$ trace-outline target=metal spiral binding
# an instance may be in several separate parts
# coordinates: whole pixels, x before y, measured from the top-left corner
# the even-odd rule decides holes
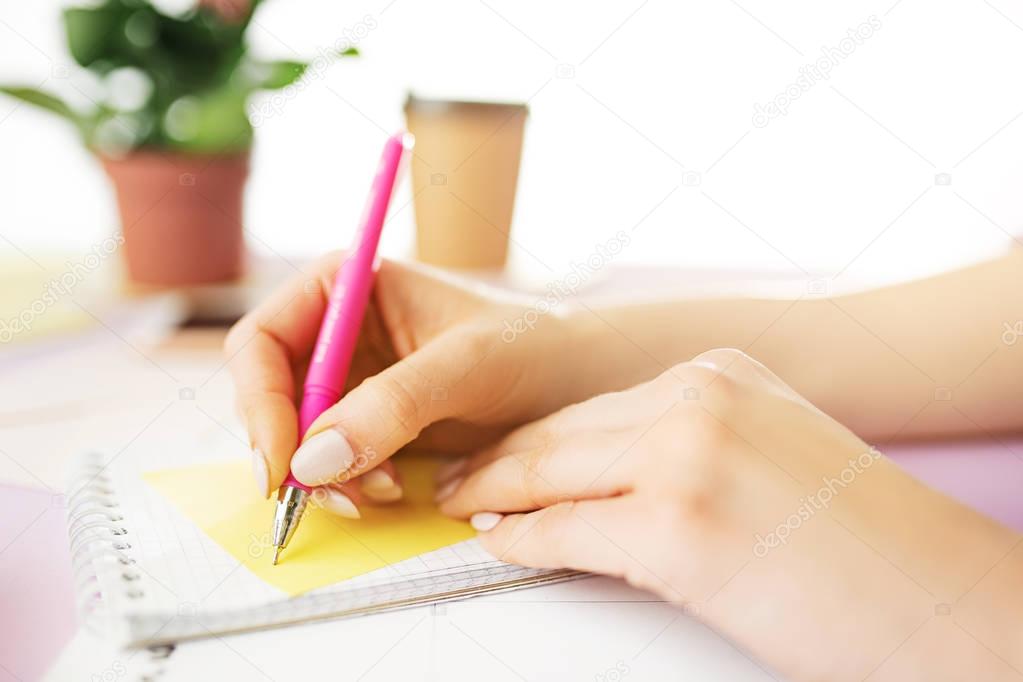
[[[104,597],[101,590],[98,573],[105,565],[120,573],[125,599],[140,600],[145,594],[140,585],[142,576],[135,568],[135,560],[131,555],[130,533],[122,523],[124,519],[111,481],[103,464],[101,456],[95,453],[88,453],[68,486],[69,494],[67,499],[68,533],[73,573],[79,610],[83,623],[92,624],[103,607]]]
[[[103,595],[98,573],[118,575],[122,586],[121,596],[131,600],[141,599],[145,596],[142,573],[137,570],[128,528],[123,523],[124,519],[116,492],[99,453],[89,453],[83,456],[82,462],[68,486],[67,507],[67,523],[73,575],[81,621],[87,628],[102,632],[104,603],[112,595]],[[167,669],[167,661],[174,649],[173,644],[146,648],[146,659],[138,659],[144,671],[135,671],[131,678],[142,682],[149,682],[163,677]]]

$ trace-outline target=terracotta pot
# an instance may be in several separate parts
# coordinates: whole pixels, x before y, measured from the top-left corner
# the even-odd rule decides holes
[[[102,162],[115,187],[124,238],[123,250],[130,278],[137,283],[164,286],[184,286],[229,281],[241,275],[243,260],[242,202],[244,186],[248,173],[249,156],[247,152],[228,156],[192,156],[141,150],[119,159],[103,158]]]
[[[506,263],[527,110],[526,105],[518,104],[425,100],[409,96],[405,106],[408,128],[416,137],[415,155],[412,161],[412,174],[417,231],[417,256],[421,261],[442,267],[476,269],[501,269]]]

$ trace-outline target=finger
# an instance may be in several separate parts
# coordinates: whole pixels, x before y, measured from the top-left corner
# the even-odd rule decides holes
[[[496,450],[520,450],[535,447],[548,441],[559,435],[566,436],[599,428],[609,431],[630,426],[635,423],[634,414],[643,414],[637,408],[636,401],[629,399],[630,391],[624,391],[598,395],[580,403],[569,405],[519,428],[512,432],[496,445]]]
[[[634,458],[628,455],[635,438],[630,433],[610,434],[596,432],[575,435],[553,447],[530,450],[501,457],[460,479],[448,483],[438,494],[442,512],[455,517],[463,518],[480,511],[504,512],[527,511],[549,506],[566,499],[592,499],[620,494],[630,489]]]
[[[269,497],[270,492],[280,487],[288,473],[290,455],[298,438],[297,416],[292,397],[269,386],[265,391],[254,392],[246,398],[242,409],[244,422],[247,426],[250,441],[253,471],[257,488],[263,497]]]
[[[403,490],[398,473],[392,461],[388,460],[355,479],[363,496],[375,503],[390,503],[399,500],[403,497]]]
[[[475,452],[481,448],[497,442],[511,431],[518,424],[486,426],[454,420],[446,420],[432,424],[425,429],[412,445],[419,450],[437,452],[453,455]]]
[[[567,568],[621,577],[627,575],[632,561],[623,547],[625,538],[635,534],[635,529],[642,527],[643,520],[630,496],[609,499],[566,502],[526,514],[513,514],[497,520],[497,515],[490,513],[478,514],[474,519],[482,546],[492,555],[503,561],[536,568]]]
[[[297,440],[297,419],[293,370],[294,359],[308,353],[314,343],[324,308],[323,280],[336,268],[341,256],[336,254],[318,263],[312,273],[297,275],[261,305],[243,318],[230,331],[225,341],[225,352],[236,389],[238,407],[248,431],[253,453],[253,467],[261,493],[266,495],[282,483],[287,473],[289,461]]]
[[[434,482],[440,490],[449,482],[454,480],[463,478],[474,458],[468,455],[463,455],[448,459],[441,464],[437,469],[434,476]]]
[[[321,509],[339,517],[353,519],[362,518],[358,508],[363,505],[365,500],[359,490],[358,486],[353,483],[346,484],[332,484],[314,487],[310,492],[308,500],[309,505]]]
[[[392,461],[387,461],[358,479],[341,483],[333,483],[313,488],[310,498],[311,503],[335,515],[347,518],[361,518],[360,508],[365,505],[387,503],[399,500],[403,494],[399,477]],[[369,481],[367,486],[367,475],[380,474],[387,481]]]
[[[548,416],[517,428],[495,443],[483,448],[463,462],[442,468],[438,473],[438,482],[444,484],[458,475],[464,476],[500,458],[513,453],[555,447],[560,440],[579,434],[597,430],[603,433],[612,433],[617,430],[631,428],[640,420],[646,419],[649,406],[643,401],[635,401],[633,392],[645,385],[641,385],[629,391],[615,392],[600,395],[578,404],[568,406]]]
[[[230,360],[256,339],[266,337],[292,360],[298,359],[309,353],[316,340],[326,303],[327,295],[335,273],[345,255],[341,252],[335,252],[316,261],[308,270],[295,274],[258,306],[243,317],[230,331],[225,341],[225,350]]]
[[[374,468],[416,437],[427,426],[440,420],[462,415],[489,403],[483,399],[481,380],[473,374],[486,356],[487,350],[471,329],[463,326],[454,328],[438,337],[407,357],[366,380],[320,416],[310,427],[303,443],[291,460],[292,471],[299,480],[309,485],[346,477],[354,477]]]

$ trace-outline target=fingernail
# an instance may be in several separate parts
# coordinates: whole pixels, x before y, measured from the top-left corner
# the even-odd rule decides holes
[[[352,466],[354,459],[354,453],[347,441],[339,432],[333,429],[329,429],[314,436],[301,445],[291,460],[291,471],[298,480],[308,485],[319,485],[335,480]]]
[[[260,449],[254,448],[252,451],[252,465],[253,473],[257,487],[261,495],[265,498],[269,498],[269,473],[266,458]]]
[[[324,508],[333,513],[344,518],[357,519],[361,518],[360,513],[355,505],[349,497],[343,493],[333,488],[324,488],[325,493],[322,497],[321,502]]]
[[[444,484],[436,493],[434,499],[435,502],[441,502],[451,496],[462,482],[463,478],[461,477],[457,477]]]
[[[470,519],[471,526],[477,531],[484,532],[491,530],[502,520],[503,516],[502,514],[491,512],[481,512],[472,515]]]
[[[371,499],[378,502],[392,502],[401,498],[403,494],[403,488],[396,483],[388,473],[380,469],[374,469],[360,477],[362,492]]]
[[[468,461],[467,457],[462,457],[446,463],[439,467],[434,478],[438,483],[442,483],[461,473],[466,466]]]

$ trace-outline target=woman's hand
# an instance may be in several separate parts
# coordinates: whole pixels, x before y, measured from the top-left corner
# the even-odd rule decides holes
[[[384,261],[377,275],[348,382],[349,393],[312,425],[299,451],[296,403],[341,254],[335,253],[317,262],[308,274],[299,274],[233,327],[224,345],[237,391],[237,400],[253,447],[253,467],[259,491],[266,496],[283,482],[290,465],[295,476],[306,484],[325,486],[316,499],[340,515],[358,516],[357,506],[365,496],[376,501],[391,501],[402,495],[388,458],[408,443],[445,452],[467,452],[500,436],[508,429],[600,391],[601,371],[580,371],[575,330],[551,310],[542,314],[518,301],[500,300],[493,295],[473,290],[430,269]],[[371,471],[357,483],[348,479]]]
[[[799,679],[864,679],[911,635],[933,618],[938,603],[952,604],[1018,541],[1018,536],[920,485],[846,429],[802,399],[763,366],[738,351],[710,351],[628,391],[602,395],[512,431],[499,442],[441,471],[439,499],[446,514],[471,519],[485,547],[499,558],[529,566],[578,569],[618,576],[688,608],[780,671]],[[943,626],[921,635],[973,661],[977,647],[962,631]]]

